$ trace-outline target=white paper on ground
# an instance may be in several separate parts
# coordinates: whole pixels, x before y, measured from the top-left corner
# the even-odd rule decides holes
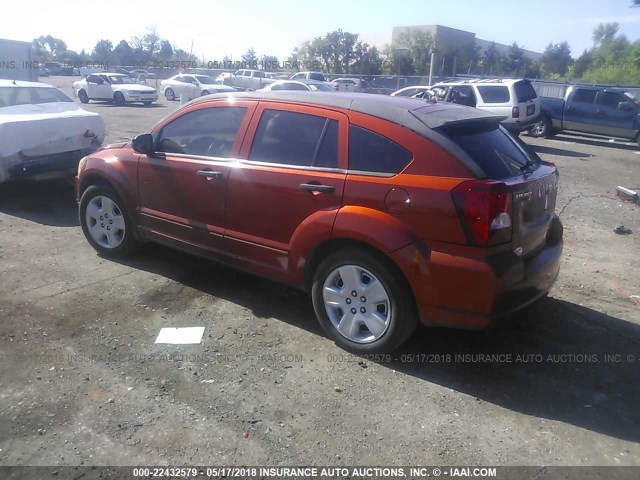
[[[204,333],[205,327],[185,327],[183,328],[162,328],[159,333],[154,343],[156,344],[160,343],[165,344],[199,344],[201,341]]]

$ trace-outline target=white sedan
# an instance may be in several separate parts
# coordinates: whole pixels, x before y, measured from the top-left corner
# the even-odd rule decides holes
[[[116,73],[96,73],[88,75],[85,79],[78,81],[73,84],[73,89],[74,95],[78,97],[82,103],[87,103],[91,100],[113,101],[119,107],[127,103],[140,102],[145,105],[149,105],[158,99],[158,93],[155,88],[137,83],[127,75]]]
[[[206,75],[196,74],[178,74],[166,80],[161,80],[161,88],[168,101],[180,99],[181,96],[185,96],[189,99],[193,99],[198,97],[215,93],[223,93],[236,91],[235,88],[217,83],[213,78]]]
[[[73,177],[76,173],[80,159],[96,150],[102,144],[105,134],[105,123],[99,114],[83,110],[77,103],[64,93],[53,86],[41,83],[5,80],[0,80],[0,183],[12,180],[46,180],[65,177]]]

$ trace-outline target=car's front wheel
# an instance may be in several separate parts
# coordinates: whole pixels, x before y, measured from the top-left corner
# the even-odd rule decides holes
[[[544,138],[548,138],[552,136],[552,127],[551,120],[545,115],[543,115],[538,122],[529,127],[528,127],[527,131],[529,135],[535,138],[543,137]]]
[[[210,94],[211,93],[207,90],[204,90],[201,92],[201,96],[205,96]]]
[[[78,93],[78,97],[81,103],[86,104],[89,102],[89,98],[88,95],[85,90],[80,90]]]
[[[172,101],[175,100],[176,97],[174,92],[171,88],[167,88],[165,91],[165,96],[168,101]]]
[[[312,299],[316,314],[323,328],[339,346],[349,351],[360,354],[389,352],[397,348],[411,335],[417,324],[417,317],[414,300],[406,280],[394,265],[380,255],[353,249],[348,249],[333,253],[321,262],[314,275],[312,290]]]
[[[93,248],[101,254],[114,257],[125,257],[134,251],[138,245],[138,241],[134,238],[132,225],[123,202],[115,191],[110,187],[102,185],[93,185],[86,189],[81,198],[79,209],[79,219],[84,235]]]
[[[115,92],[113,97],[114,101],[114,103],[118,106],[123,106],[127,103],[126,102],[124,95],[120,92]]]

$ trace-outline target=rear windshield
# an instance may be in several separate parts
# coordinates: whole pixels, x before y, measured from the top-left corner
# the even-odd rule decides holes
[[[539,165],[539,159],[535,154],[525,151],[521,142],[519,142],[499,127],[487,130],[485,126],[469,125],[471,126],[458,126],[444,127],[443,133],[465,151],[478,165],[486,174],[488,178],[500,180],[513,177],[536,169]]]
[[[519,103],[523,103],[537,98],[537,95],[534,88],[528,80],[523,81],[515,82],[514,86],[517,98]]]

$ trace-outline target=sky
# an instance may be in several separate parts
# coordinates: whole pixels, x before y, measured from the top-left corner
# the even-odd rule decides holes
[[[457,0],[448,2],[427,0],[326,0],[311,2],[296,0],[203,0],[136,2],[129,0],[23,0],[3,2],[3,20],[0,27],[0,38],[29,41],[42,35],[51,35],[65,41],[70,49],[89,53],[100,39],[110,40],[115,46],[120,40],[142,35],[152,28],[175,48],[191,51],[200,59],[220,62],[226,55],[236,61],[251,47],[260,55],[275,55],[281,61],[286,60],[294,48],[303,42],[337,29],[359,34],[361,40],[380,48],[390,41],[393,26],[427,25],[436,24],[476,33],[477,38],[504,44],[518,43],[519,47],[542,53],[549,43],[569,42],[573,58],[592,46],[592,31],[600,23],[619,22],[621,32],[631,41],[640,40],[640,8],[630,8],[631,0],[539,0],[535,2],[516,0]]]

